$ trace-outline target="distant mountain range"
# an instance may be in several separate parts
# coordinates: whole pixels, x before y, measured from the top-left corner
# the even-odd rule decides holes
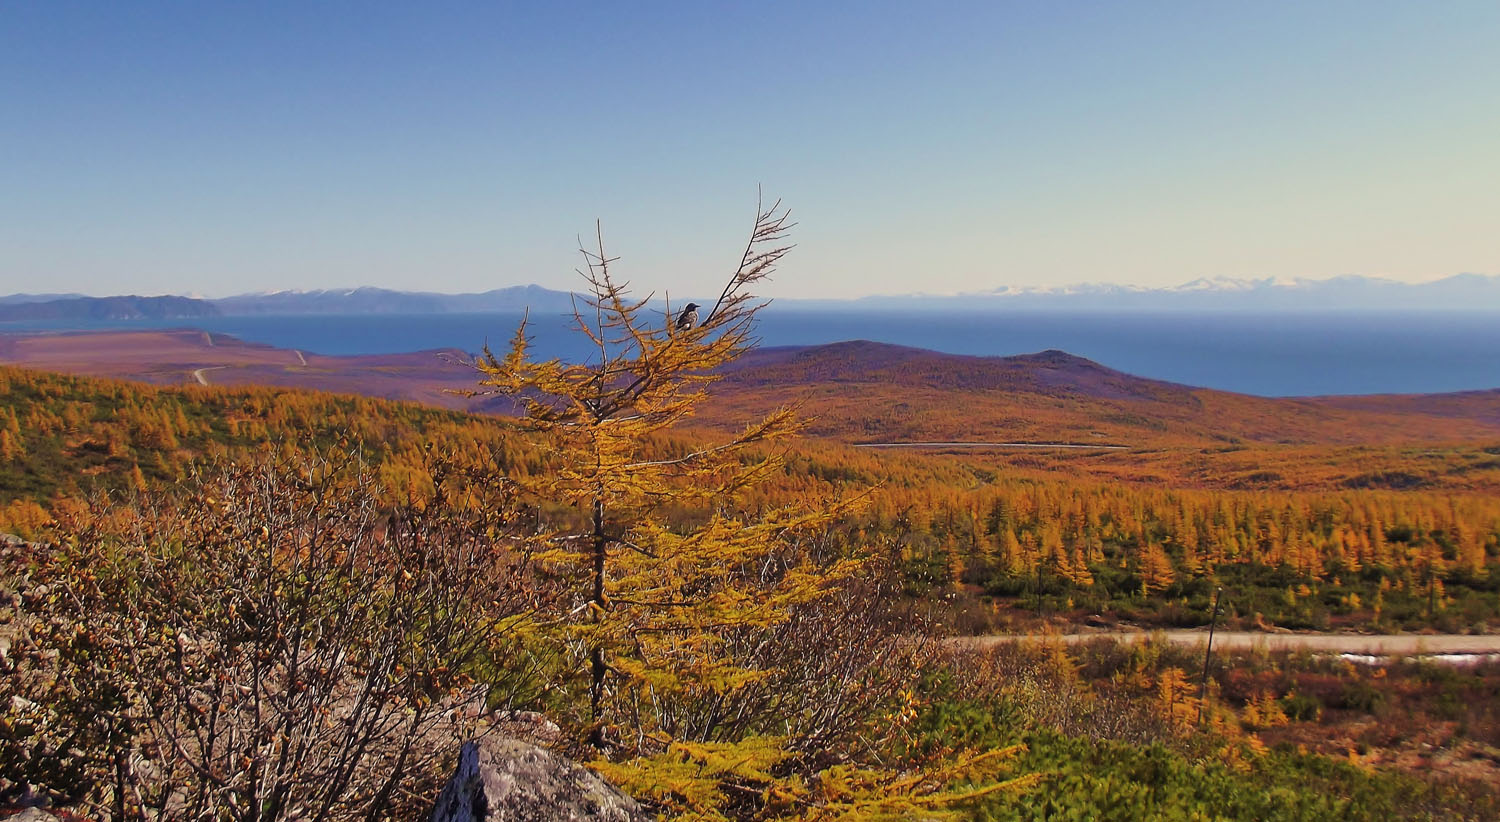
[[[557,314],[571,308],[573,295],[532,285],[503,288],[480,293],[452,294],[397,291],[371,287],[337,290],[283,291],[238,295],[214,300],[174,296],[153,296],[86,297],[77,295],[15,294],[0,297],[0,320],[86,320],[187,319],[207,316],[423,314],[508,312],[529,309]]]
[[[1203,278],[1173,287],[1162,288],[1088,283],[1054,287],[1002,287],[986,291],[954,295],[877,296],[845,301],[817,301],[827,307],[869,308],[998,310],[1169,311],[1325,311],[1500,310],[1500,276],[1465,273],[1430,282],[1413,284],[1378,277],[1344,276],[1327,279],[1259,279]]]
[[[848,300],[778,300],[786,308],[827,310],[974,311],[1192,311],[1211,312],[1500,310],[1500,275],[1462,274],[1418,285],[1377,277],[1347,276],[1325,279],[1199,279],[1176,287],[1156,288],[1108,284],[1081,284],[1057,287],[1005,287],[958,295],[874,296]],[[207,316],[485,313],[531,310],[552,313],[568,312],[572,305],[573,294],[530,285],[461,294],[398,291],[372,287],[302,291],[296,290],[246,294],[216,299],[177,297],[85,297],[77,295],[23,294],[0,296],[0,320],[183,318]]]
[[[26,303],[44,302],[75,298],[82,298],[86,296],[78,293],[62,293],[40,294],[18,293],[0,297],[0,305],[8,305]]]
[[[447,294],[431,292],[405,292],[372,287],[339,290],[281,291],[239,295],[210,301],[223,315],[380,314],[481,313],[523,310],[529,308],[539,311],[564,311],[572,306],[571,294],[534,285],[501,288],[479,293]]]
[[[14,298],[25,295],[13,295],[0,301],[0,321],[19,320],[116,320],[188,318],[219,315],[219,311],[214,305],[201,300],[172,296],[143,297],[137,296],[95,297],[69,297],[28,301]]]

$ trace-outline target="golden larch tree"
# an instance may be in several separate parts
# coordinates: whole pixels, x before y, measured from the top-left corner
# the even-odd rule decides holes
[[[796,604],[816,598],[849,567],[814,568],[810,557],[792,550],[798,535],[830,519],[832,512],[777,509],[752,518],[735,510],[737,495],[780,468],[780,457],[763,447],[793,434],[799,426],[791,409],[779,409],[723,442],[682,452],[658,437],[690,418],[717,372],[752,346],[752,321],[762,306],[748,289],[768,276],[786,252],[787,214],[777,206],[761,210],[740,264],[700,321],[675,317],[670,302],[653,309],[651,297],[637,300],[613,273],[600,235],[593,250],[584,250],[586,291],[575,303],[572,325],[591,342],[592,355],[584,362],[532,359],[526,321],[517,329],[503,358],[487,350],[477,362],[482,384],[521,404],[523,426],[544,436],[558,469],[519,482],[537,501],[566,504],[583,513],[582,521],[542,535],[548,544],[538,561],[579,580],[581,596],[568,631],[587,657],[589,714],[598,743],[637,701],[682,688],[731,689],[755,677],[719,652],[718,632],[728,627],[772,624]],[[713,511],[705,520],[685,528],[665,521],[667,507],[701,506]]]
[[[981,787],[947,788],[956,780],[972,781],[1007,757],[993,752],[920,769],[916,776],[839,765],[806,782],[783,766],[793,755],[772,732],[726,740],[714,732],[723,706],[778,673],[734,638],[767,634],[801,607],[818,602],[865,565],[862,560],[822,549],[815,537],[850,506],[841,502],[764,507],[744,504],[747,492],[783,469],[776,445],[801,427],[792,408],[779,408],[718,443],[673,439],[670,432],[691,417],[723,367],[751,349],[754,317],[766,304],[751,294],[787,253],[788,216],[779,203],[757,210],[757,219],[739,263],[713,304],[696,313],[631,295],[627,283],[616,278],[600,232],[585,254],[585,292],[575,302],[571,323],[592,345],[585,362],[532,358],[526,320],[517,328],[503,357],[486,350],[477,363],[483,387],[518,404],[523,427],[539,438],[552,455],[551,469],[513,482],[540,507],[567,506],[576,516],[536,535],[539,566],[572,582],[577,598],[558,628],[578,675],[577,702],[588,714],[575,722],[601,757],[593,763],[617,783],[675,817],[723,819],[723,807],[753,794],[754,818],[869,818],[936,809],[954,800],[1032,783],[1030,779],[977,782]]]

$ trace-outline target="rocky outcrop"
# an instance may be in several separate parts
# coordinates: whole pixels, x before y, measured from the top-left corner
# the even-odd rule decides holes
[[[590,770],[552,752],[511,737],[492,736],[468,742],[462,747],[456,771],[438,798],[431,822],[593,822],[648,822],[651,818],[638,804]]]
[[[4,815],[4,812],[0,812],[0,818],[4,818],[8,822],[58,822],[59,818],[43,808],[31,807],[24,809],[13,815]]]

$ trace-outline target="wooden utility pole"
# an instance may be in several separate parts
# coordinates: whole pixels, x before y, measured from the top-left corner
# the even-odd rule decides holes
[[[1211,656],[1212,645],[1222,593],[1222,587],[1218,587],[1215,594],[1208,638],[1205,654],[1205,659],[1200,687],[1200,700],[1198,710],[1198,721],[1200,725],[1202,721]]]

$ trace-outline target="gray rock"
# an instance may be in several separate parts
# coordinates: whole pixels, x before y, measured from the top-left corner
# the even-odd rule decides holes
[[[500,735],[546,747],[558,743],[562,737],[562,732],[560,727],[540,713],[528,711],[499,711],[491,714],[491,720],[494,724],[494,731]]]
[[[590,770],[552,752],[514,738],[495,736],[471,741],[463,745],[456,770],[438,798],[431,822],[554,822],[596,820],[603,822],[648,822],[651,818],[638,804]]]
[[[48,811],[44,809],[36,807],[28,807],[19,813],[5,818],[8,822],[58,822],[59,818]]]

